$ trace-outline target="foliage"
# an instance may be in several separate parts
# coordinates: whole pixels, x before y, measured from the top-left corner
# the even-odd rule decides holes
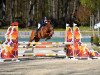
[[[0,41],[0,44],[3,44],[4,41]]]
[[[14,21],[17,21],[19,24],[19,28],[25,28],[26,26],[26,22],[24,18],[22,17],[16,17],[15,16]]]
[[[98,36],[95,36],[91,37],[91,43],[92,43],[98,46],[99,44],[99,37]]]
[[[92,11],[90,12],[94,12],[98,9],[96,8],[100,8],[100,0],[80,0],[81,4],[86,7],[90,10]]]
[[[89,25],[89,21],[91,12],[86,8],[82,7],[84,6],[79,6],[79,9],[77,10],[76,17],[77,22],[81,24],[82,25],[87,25],[85,24]]]
[[[91,1],[93,0],[80,0],[82,5],[87,7],[88,8],[92,11],[94,11],[95,7],[95,4]]]
[[[75,22],[79,24],[79,25],[83,25],[87,24],[89,26],[90,21],[89,23],[90,18],[89,18],[91,14],[92,13],[96,15],[97,15],[97,10],[100,9],[100,0],[6,0],[6,12],[5,10],[6,14],[5,16],[7,20],[9,20],[10,23],[12,19],[12,17],[21,17],[21,15],[24,19],[20,21],[21,27],[25,27],[26,24],[27,26],[28,18],[29,18],[36,21],[37,22],[38,22],[45,16],[51,17],[55,20],[56,20],[54,24],[54,27],[59,27],[64,28],[66,22],[70,23]],[[2,2],[0,5],[1,6],[0,11],[0,15],[2,15]],[[62,17],[65,17],[65,19],[64,21]],[[33,8],[33,9],[31,8],[32,6]]]

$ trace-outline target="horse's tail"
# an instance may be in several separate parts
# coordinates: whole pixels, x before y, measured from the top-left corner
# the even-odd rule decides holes
[[[34,30],[33,29],[30,37],[29,42],[27,45],[28,48],[30,46],[30,42],[32,42],[33,41],[36,34],[36,31]]]
[[[36,34],[36,30],[32,30],[32,31],[29,42],[32,42],[33,41]]]

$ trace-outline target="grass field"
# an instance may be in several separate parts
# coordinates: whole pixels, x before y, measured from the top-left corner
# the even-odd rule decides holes
[[[92,31],[89,26],[81,26],[79,27],[81,31]],[[19,30],[24,31],[25,30],[29,30],[36,29],[36,27],[31,27],[27,28],[19,28]],[[55,31],[65,31],[65,28],[54,28]],[[8,27],[3,27],[5,28],[0,28],[0,32],[2,30],[7,30]]]

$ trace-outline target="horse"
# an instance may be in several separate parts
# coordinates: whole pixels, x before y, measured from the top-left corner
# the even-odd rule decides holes
[[[34,40],[36,42],[40,41],[40,39],[45,39],[45,41],[51,38],[54,33],[54,29],[52,25],[50,20],[48,20],[46,24],[39,29],[38,32],[36,30],[32,30],[31,37],[30,35],[29,43],[27,45],[28,48],[30,46],[30,42],[32,42]],[[36,36],[36,34],[37,34],[37,35]]]

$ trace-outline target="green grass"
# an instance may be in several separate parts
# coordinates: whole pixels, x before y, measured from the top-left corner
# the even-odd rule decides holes
[[[91,31],[89,26],[80,26],[79,28],[81,32],[87,34],[92,34],[93,33],[92,30]],[[28,28],[19,28],[19,31],[30,31],[34,29],[36,29],[36,27],[30,27]],[[54,31],[65,31],[66,28],[54,28]],[[6,28],[0,28],[0,31],[6,31],[8,27],[4,27]],[[97,33],[97,31],[94,32]],[[88,33],[87,32],[88,30]]]
[[[81,26],[78,28],[82,31],[87,31],[85,30],[90,31],[91,31],[89,26]],[[65,30],[67,28],[53,28],[56,30]]]
[[[81,26],[79,27],[80,31],[91,31],[89,26]],[[55,31],[65,31],[65,28],[54,28]]]
[[[89,26],[81,26],[79,27],[80,31],[91,31],[91,30]]]
[[[65,31],[65,29],[61,28],[54,28],[54,31]]]
[[[7,31],[7,29],[0,29],[0,32]]]

